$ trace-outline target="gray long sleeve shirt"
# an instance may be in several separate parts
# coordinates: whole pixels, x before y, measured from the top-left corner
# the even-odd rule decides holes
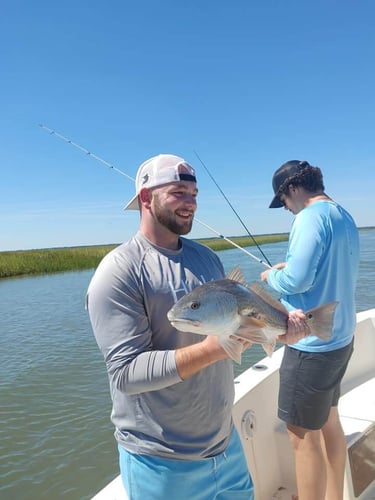
[[[175,349],[202,341],[202,336],[176,331],[167,320],[167,312],[179,298],[203,282],[224,277],[224,271],[218,256],[208,248],[185,238],[181,238],[182,247],[176,251],[167,250],[151,244],[139,231],[130,241],[114,249],[102,260],[91,281],[87,294],[87,306],[95,338],[104,356],[107,368],[113,405],[111,419],[116,428],[115,434],[119,443],[130,452],[186,460],[200,459],[221,453],[227,446],[233,425],[231,414],[234,396],[233,367],[231,360],[217,362],[183,382],[179,376],[175,361]]]

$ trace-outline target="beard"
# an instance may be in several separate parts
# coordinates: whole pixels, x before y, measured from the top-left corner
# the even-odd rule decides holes
[[[192,227],[193,219],[191,219],[184,221],[177,220],[177,217],[174,212],[165,208],[160,205],[159,200],[157,195],[154,195],[154,215],[160,224],[176,235],[184,235],[190,232]]]

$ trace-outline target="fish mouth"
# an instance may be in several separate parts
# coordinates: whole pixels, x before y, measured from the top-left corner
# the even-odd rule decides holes
[[[189,327],[192,327],[197,328],[200,326],[200,322],[198,321],[194,321],[187,319],[176,319],[168,318],[173,327],[177,328],[178,330],[181,326],[185,325]]]

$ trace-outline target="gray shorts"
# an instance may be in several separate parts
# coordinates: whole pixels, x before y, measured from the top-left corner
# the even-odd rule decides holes
[[[320,430],[327,420],[332,406],[337,406],[340,395],[340,384],[353,351],[353,340],[349,345],[337,350],[317,353],[313,352],[300,351],[286,345],[280,369],[280,383],[278,405],[278,417],[287,423],[311,430]]]

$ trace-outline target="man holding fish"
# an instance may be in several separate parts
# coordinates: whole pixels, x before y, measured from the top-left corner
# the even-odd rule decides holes
[[[356,225],[349,213],[325,194],[321,170],[305,161],[291,160],[280,167],[273,176],[274,197],[269,208],[283,207],[296,215],[290,234],[286,262],[278,264],[272,269],[262,272],[261,279],[282,295],[282,302],[288,307],[310,309],[332,301],[337,302],[332,334],[328,341],[320,338],[315,328],[311,327],[311,334],[292,346],[286,346],[280,372],[279,417],[286,422],[290,439],[295,452],[298,500],[342,500],[346,455],[346,442],[340,422],[337,407],[340,394],[340,384],[352,353],[355,322],[355,291],[359,260],[359,240]]]
[[[192,333],[178,333],[166,316],[180,298],[204,283],[225,278],[222,264],[216,254],[208,248],[181,236],[190,232],[197,205],[197,188],[195,171],[183,158],[163,153],[146,161],[138,169],[135,195],[125,208],[139,210],[141,218],[139,230],[135,236],[109,253],[101,262],[90,284],[87,295],[87,305],[94,334],[105,359],[113,404],[111,416],[119,449],[121,474],[129,500],[162,500],[166,498],[182,500],[250,500],[254,498],[253,486],[239,438],[233,424],[231,412],[234,398],[233,366],[230,356],[239,358],[242,350],[250,345],[252,329],[258,335],[259,325],[255,320],[245,325],[240,322],[227,324],[230,342],[224,342],[215,334],[201,337]],[[290,316],[283,315],[283,332],[288,339],[296,340],[309,332],[301,311]]]

